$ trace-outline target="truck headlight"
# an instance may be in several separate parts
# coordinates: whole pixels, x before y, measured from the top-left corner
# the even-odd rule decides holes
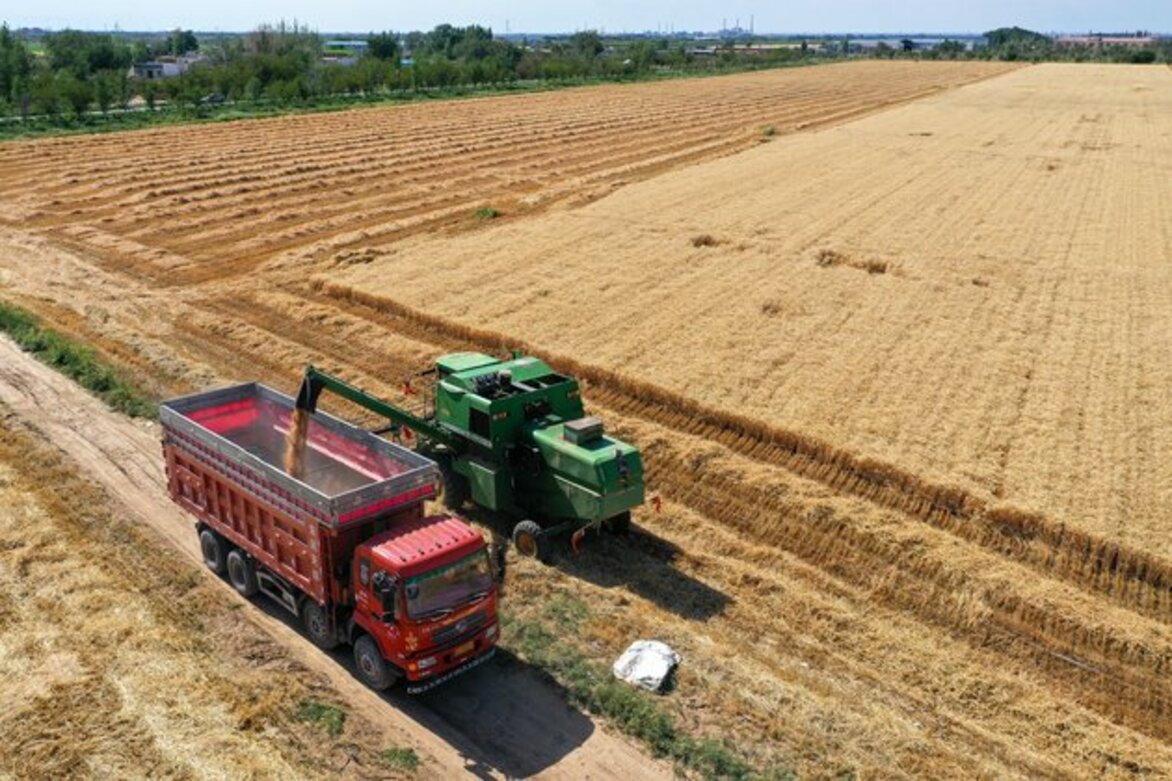
[[[435,657],[429,657],[421,659],[417,663],[417,665],[420,670],[425,670],[435,665],[437,661]]]
[[[498,633],[499,624],[494,624],[486,630],[485,635],[486,639],[491,639],[495,638]]]

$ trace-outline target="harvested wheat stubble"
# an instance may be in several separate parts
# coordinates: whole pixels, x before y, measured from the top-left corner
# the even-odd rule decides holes
[[[1106,611],[1097,603],[1023,571],[1004,567],[993,557],[959,547],[944,535],[929,536],[899,521],[884,529],[872,528],[871,511],[845,505],[823,517],[822,505],[835,503],[820,484],[802,489],[818,499],[795,496],[792,481],[777,482],[779,474],[750,460],[725,469],[701,451],[723,449],[710,440],[644,424],[622,433],[648,447],[654,487],[722,524],[678,539],[685,551],[720,530],[735,530],[744,537],[784,548],[856,585],[870,602],[888,604],[931,625],[942,625],[978,647],[996,647],[1002,655],[986,669],[1002,669],[1025,661],[1068,698],[1153,734],[1162,734],[1169,694],[1161,679],[1171,645],[1162,624],[1140,621],[1125,611]],[[396,318],[394,330],[372,340],[371,324],[338,311],[333,318],[340,331],[316,330],[307,348],[273,342],[269,369],[258,363],[252,370],[283,376],[299,356],[317,363],[347,361],[362,372],[346,371],[354,382],[393,398],[396,390],[379,378],[396,377],[421,364],[412,347],[396,362],[389,346],[407,332],[416,340],[439,329],[413,329]],[[788,643],[785,625],[764,626],[752,610],[729,625],[730,643],[760,642]],[[264,299],[221,301],[221,320],[232,314],[251,317],[258,326],[289,318],[286,305],[267,312]],[[785,581],[755,588],[751,579],[730,589],[739,599],[758,603],[776,589],[786,589]],[[865,643],[836,652],[868,659],[862,664],[891,664],[889,649],[880,663]],[[451,333],[436,344],[436,350],[487,346],[485,342],[458,341]],[[750,677],[732,688],[745,688],[765,673],[747,661],[742,674]],[[640,517],[660,534],[672,529],[672,518]],[[371,346],[359,358],[350,350],[354,337]],[[705,575],[707,579],[734,566],[734,555]],[[742,710],[740,741],[749,746],[758,738],[742,729],[744,717]],[[884,760],[866,753],[868,767],[885,768]],[[602,566],[614,578],[615,560],[611,551]],[[810,526],[812,516],[831,518],[832,524]],[[645,571],[648,562],[636,557],[631,571]],[[1082,660],[1090,660],[1098,668],[1086,676]],[[769,489],[745,490],[759,482],[770,482]],[[1005,729],[1008,735],[1021,729],[987,725],[982,729]],[[671,580],[648,589],[674,589]],[[1019,590],[1026,583],[1037,584],[1029,594]],[[1039,728],[1039,740],[1045,741],[1050,728]],[[612,411],[602,408],[607,420],[618,419]],[[915,557],[933,551],[934,561]],[[697,620],[695,632],[711,622]],[[906,624],[899,642],[908,643]],[[682,439],[678,447],[664,448]]]
[[[908,259],[856,238],[907,233],[881,213],[891,203],[917,215],[943,212],[952,222],[918,218],[923,246],[937,246],[965,217],[963,197],[948,194],[947,168],[983,159],[1029,159],[1054,121],[1026,112],[1021,138],[1002,125],[970,147],[939,149],[972,129],[934,127],[979,99],[991,123],[1035,86],[1038,70],[1026,71],[829,132],[778,138],[761,150],[631,187],[582,210],[537,214],[542,203],[586,201],[653,173],[758,145],[760,124],[735,141],[720,140],[742,95],[771,84],[754,102],[815,118],[860,111],[859,88],[824,79],[832,69],[725,82],[716,98],[694,82],[696,109],[660,148],[672,115],[650,118],[635,103],[606,127],[581,116],[560,140],[561,116],[546,117],[550,135],[471,143],[461,119],[439,104],[412,115],[422,128],[445,117],[454,134],[403,140],[399,158],[373,153],[390,131],[354,114],[368,139],[347,136],[358,152],[342,160],[308,120],[230,126],[255,131],[197,133],[204,157],[181,181],[165,182],[159,170],[121,171],[110,152],[56,141],[44,148],[76,165],[81,151],[102,162],[71,183],[60,161],[47,164],[28,197],[38,237],[38,264],[0,264],[0,287],[83,332],[119,345],[143,374],[166,374],[178,389],[256,378],[292,389],[299,367],[310,361],[393,399],[400,379],[444,350],[529,345],[589,381],[588,398],[617,432],[645,448],[653,487],[665,497],[664,513],[640,512],[635,521],[681,549],[637,536],[632,547],[604,541],[565,565],[572,578],[519,562],[510,600],[538,604],[554,582],[598,606],[597,642],[617,653],[627,636],[613,627],[669,638],[693,660],[680,691],[663,702],[701,735],[733,735],[754,760],[817,775],[832,767],[878,776],[1065,777],[1168,772],[1168,601],[1157,577],[1165,560],[1030,513],[946,470],[912,468],[895,449],[867,449],[798,419],[773,390],[784,353],[809,354],[830,381],[810,415],[832,412],[840,429],[885,393],[872,384],[848,405],[838,361],[859,352],[851,317],[883,311],[867,295],[882,295],[895,306],[909,285],[961,303],[952,281],[972,295],[1002,296],[1012,276],[1003,264],[934,268],[943,254]],[[519,261],[504,277],[481,276],[460,242],[399,240],[438,225],[475,227],[472,213],[487,203],[509,217],[468,240],[490,251],[484,269],[500,270],[502,237],[539,243],[512,247]],[[848,69],[868,89],[910,90],[947,72],[927,63],[859,63]],[[482,301],[409,295],[408,277],[449,276],[448,262],[476,274]],[[574,285],[591,292],[604,344],[573,332],[560,299]],[[704,329],[704,338],[678,366],[669,349],[648,369],[643,344],[672,346],[689,335],[682,323]],[[366,156],[372,182],[408,165],[403,193],[378,192],[362,173]],[[557,229],[591,249],[586,259],[548,239]],[[294,127],[314,142],[301,155],[279,138]],[[573,92],[623,101],[643,87]],[[323,207],[319,182],[328,175],[341,183]],[[389,297],[381,272],[408,269]],[[992,73],[956,64],[955,82]],[[561,93],[544,108],[567,114],[574,104]],[[883,151],[905,162],[895,175],[880,166]],[[475,120],[490,129],[503,120],[481,106]],[[556,307],[567,339],[548,334]],[[0,240],[0,257],[18,257],[17,245]],[[501,192],[533,207],[516,209],[492,194]],[[494,287],[497,278],[514,280],[519,295]],[[847,212],[823,212],[832,192]],[[925,178],[936,188],[906,204]],[[664,92],[646,110],[685,97]],[[851,174],[853,156],[877,170]],[[847,261],[817,265],[822,249]],[[887,264],[887,273],[867,274],[867,263]],[[494,157],[511,182],[493,179]],[[978,176],[970,187],[984,194],[991,184]],[[549,251],[553,261],[542,268],[532,256]],[[839,221],[855,238],[831,235]],[[737,375],[747,365],[765,377]]]
[[[278,254],[296,251],[322,257],[354,245],[384,244],[423,230],[474,223],[473,214],[486,204],[512,217],[568,197],[587,199],[612,192],[613,187],[677,167],[752,147],[763,121],[785,131],[832,122],[1009,69],[997,63],[850,63],[830,67],[766,72],[685,81],[589,89],[136,132],[131,134],[13,144],[0,146],[0,189],[26,209],[25,225],[55,229],[83,225],[111,247],[123,241],[136,268],[169,281],[211,279],[248,270]],[[132,248],[159,250],[158,258]]]
[[[1079,561],[1168,595],[1167,561],[1172,550],[1172,410],[1165,393],[1172,377],[1172,199],[1165,198],[1172,146],[1163,118],[1172,114],[1172,70],[1137,67],[1047,65],[1019,71],[816,133],[803,134],[626,188],[596,203],[474,236],[417,238],[369,264],[328,275],[327,283],[367,299],[425,303],[426,313],[461,324],[486,324],[549,352],[621,371],[713,408],[829,442],[858,461],[894,465],[874,482],[899,485],[906,474],[976,502],[964,510],[1024,535],[1062,536]],[[692,248],[687,241],[705,233],[727,240],[722,246]],[[582,296],[590,300],[591,318],[567,318]],[[1090,570],[1079,577],[1109,580]]]

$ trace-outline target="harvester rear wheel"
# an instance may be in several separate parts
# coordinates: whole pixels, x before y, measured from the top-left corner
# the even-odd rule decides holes
[[[229,580],[234,588],[243,596],[251,597],[259,592],[259,584],[255,566],[251,559],[238,549],[234,549],[227,554],[227,571]]]
[[[315,645],[324,650],[331,650],[339,646],[339,640],[331,627],[325,609],[311,600],[306,600],[301,612],[302,623],[307,636]]]
[[[442,480],[442,495],[441,500],[445,507],[455,510],[459,510],[469,497],[469,487],[467,478],[455,471],[449,458],[439,458],[438,464]]]
[[[624,536],[630,533],[631,519],[631,514],[629,510],[609,519],[605,523],[605,527],[614,534],[618,536]]]
[[[548,536],[544,534],[539,524],[531,520],[523,520],[514,527],[512,538],[515,546],[520,554],[529,557],[535,557],[543,563],[548,564],[551,558],[551,548]]]
[[[226,571],[226,546],[222,538],[212,530],[205,528],[199,534],[201,551],[206,567],[217,575],[223,575]]]

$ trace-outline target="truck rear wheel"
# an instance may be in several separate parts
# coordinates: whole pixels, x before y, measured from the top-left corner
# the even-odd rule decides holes
[[[226,561],[228,578],[234,588],[242,595],[250,598],[259,592],[259,584],[255,566],[251,559],[238,549],[234,549],[228,553]]]
[[[391,667],[382,656],[374,639],[369,635],[364,634],[356,642],[354,646],[354,656],[356,668],[359,678],[368,686],[377,691],[384,691],[395,683],[399,676]]]
[[[205,528],[200,531],[199,539],[202,554],[206,567],[218,576],[226,573],[226,546],[222,538],[212,530]]]
[[[306,600],[301,612],[302,623],[307,636],[315,645],[324,650],[332,650],[338,646],[339,641],[331,626],[325,609],[311,600]]]
[[[520,554],[529,557],[535,557],[544,564],[548,564],[551,559],[551,548],[549,538],[543,532],[539,524],[531,520],[523,520],[514,527],[512,538],[515,546]]]

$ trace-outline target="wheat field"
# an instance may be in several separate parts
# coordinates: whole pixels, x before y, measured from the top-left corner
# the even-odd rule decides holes
[[[515,336],[558,355],[577,357],[727,411],[803,433],[947,486],[957,486],[994,505],[1037,511],[1121,545],[1172,557],[1172,410],[1167,390],[1172,384],[1172,178],[1172,71],[1161,68],[1038,66],[844,125],[661,176],[585,207],[487,233],[411,242],[389,257],[320,278],[333,289],[409,303],[439,317]]]
[[[506,599],[521,612],[565,592],[590,604],[589,651],[605,661],[637,635],[666,638],[685,654],[679,689],[663,702],[697,736],[732,737],[755,766],[876,777],[1058,778],[1172,773],[1172,607],[1167,450],[1169,209],[1171,71],[1158,68],[864,62],[823,68],[189,128],[190,147],[177,147],[178,128],[138,134],[139,151],[105,138],[73,138],[1,148],[0,295],[34,309],[60,329],[92,342],[161,395],[253,378],[290,390],[309,361],[400,403],[402,379],[447,350],[529,348],[585,380],[590,408],[643,450],[659,510],[641,509],[633,543],[596,538],[552,569],[518,561]],[[500,208],[502,219],[476,221],[479,206]]]

